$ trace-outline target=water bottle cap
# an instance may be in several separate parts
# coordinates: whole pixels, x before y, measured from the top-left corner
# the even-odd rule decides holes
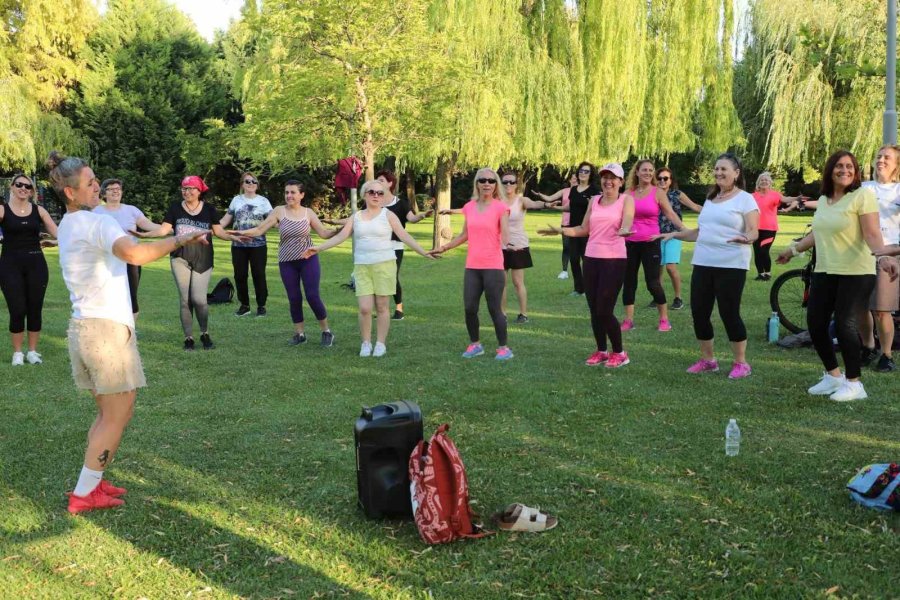
[[[733,419],[733,418],[729,420],[729,424],[736,424],[736,419]]]

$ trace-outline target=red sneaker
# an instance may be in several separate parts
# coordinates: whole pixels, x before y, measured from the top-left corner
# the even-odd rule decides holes
[[[127,489],[114,486],[106,480],[102,479],[98,487],[106,494],[111,497],[116,498],[124,495],[127,493]]]
[[[585,364],[588,366],[597,366],[601,364],[606,362],[609,358],[609,353],[604,351],[595,351],[587,360],[586,358]]]
[[[104,493],[99,486],[86,496],[82,497],[71,494],[69,497],[68,512],[72,514],[98,509],[102,509],[115,507],[123,505],[124,501],[118,498],[114,498]]]

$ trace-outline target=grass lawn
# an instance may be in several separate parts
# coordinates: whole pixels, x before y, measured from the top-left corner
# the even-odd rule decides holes
[[[689,309],[672,312],[673,333],[658,333],[646,290],[638,290],[637,328],[624,337],[633,364],[618,370],[583,366],[593,347],[585,301],[570,297],[571,281],[558,281],[560,239],[534,236],[534,229],[557,216],[529,215],[535,267],[527,272],[530,324],[510,327],[511,362],[499,364],[492,359],[495,339],[483,304],[482,329],[487,355],[467,362],[459,357],[467,344],[461,297],[464,249],[432,263],[409,252],[402,269],[407,318],[392,324],[386,358],[360,359],[355,297],[341,287],[351,271],[349,244],[324,254],[322,292],[336,338],[336,347],[322,350],[309,308],[310,344],[287,347],[292,332],[285,295],[278,276],[275,237],[270,245],[268,318],[234,317],[235,304],[212,308],[210,329],[216,350],[183,353],[175,287],[166,260],[144,268],[138,334],[150,387],[139,393],[136,413],[109,477],[129,489],[125,508],[71,517],[63,493],[73,487],[81,466],[86,431],[94,416],[93,401],[73,388],[64,337],[70,307],[54,250],[46,252],[52,273],[44,313],[43,366],[11,368],[7,341],[2,344],[0,414],[0,596],[7,598],[113,597],[118,598],[396,598],[785,597],[897,597],[900,520],[854,506],[843,487],[861,465],[900,460],[898,375],[866,372],[863,377],[870,400],[842,404],[805,394],[823,371],[813,350],[782,351],[765,344],[769,284],[748,280],[743,301],[753,376],[729,382],[730,355],[721,322],[714,318],[723,373],[692,377],[683,372],[698,356]],[[352,429],[360,407],[397,399],[415,400],[423,409],[426,435],[446,421],[466,463],[475,509],[486,515],[516,500],[560,516],[560,526],[545,534],[499,534],[486,539],[434,547],[423,545],[411,521],[367,521],[357,507]],[[728,418],[737,418],[744,437],[739,457],[725,458],[723,437]],[[783,217],[776,253],[810,218]],[[214,281],[232,275],[228,247],[217,242]],[[424,243],[429,239],[430,221],[409,228]],[[688,289],[690,243],[681,269]]]

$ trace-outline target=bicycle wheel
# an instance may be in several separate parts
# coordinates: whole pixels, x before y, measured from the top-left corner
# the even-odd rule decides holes
[[[770,293],[770,304],[773,312],[777,313],[781,323],[788,331],[795,334],[807,329],[806,324],[806,309],[805,302],[806,284],[803,279],[803,269],[794,269],[784,273],[774,280]]]

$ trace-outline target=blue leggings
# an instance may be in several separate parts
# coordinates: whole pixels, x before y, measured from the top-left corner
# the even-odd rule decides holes
[[[302,259],[286,262],[279,262],[280,274],[288,297],[292,322],[296,324],[304,322],[303,307],[303,291],[305,291],[307,301],[318,321],[327,318],[326,308],[319,295],[319,286],[321,271],[318,256],[313,256],[307,259]]]

